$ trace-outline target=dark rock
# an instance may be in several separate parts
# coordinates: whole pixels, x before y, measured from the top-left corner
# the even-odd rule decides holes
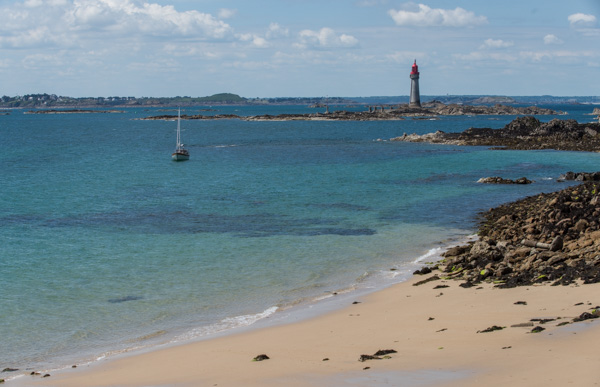
[[[564,181],[600,181],[600,172],[589,173],[583,172],[576,173],[574,172],[567,172],[567,173],[560,175],[557,181],[561,182]]]
[[[545,330],[546,329],[540,326],[538,326],[534,327],[531,331],[531,333],[537,333],[541,332]]]
[[[487,333],[495,331],[504,329],[504,327],[502,327],[494,325],[494,326],[485,329],[485,330],[479,331],[476,333]]]
[[[388,349],[386,350],[379,350],[373,355],[376,356],[382,356],[394,353],[397,353],[397,351],[392,349]]]
[[[573,322],[579,322],[587,320],[599,318],[600,316],[597,312],[592,313],[584,312],[579,316],[573,319]]]
[[[253,361],[262,361],[271,359],[266,355],[266,354],[263,354],[259,355],[253,358]]]
[[[529,321],[536,322],[537,322],[541,324],[546,324],[547,322],[551,322],[557,320],[552,318],[548,319],[539,319],[535,318],[537,319],[532,319]]]
[[[359,357],[359,361],[362,362],[369,360],[379,360],[387,358],[390,358],[387,355],[398,352],[392,349],[388,349],[386,350],[378,350],[375,354],[371,355],[366,355],[364,354]]]
[[[140,296],[133,296],[129,295],[131,296],[126,296],[118,298],[109,299],[108,302],[111,303],[121,303],[131,301],[140,300],[144,298]]]
[[[527,305],[527,302],[525,301],[518,301],[513,304],[515,305]]]
[[[544,124],[532,116],[526,116],[517,118],[503,128],[499,129],[483,128],[471,128],[461,133],[430,133],[422,135],[409,135],[391,139],[393,141],[425,142],[461,145],[491,146],[495,149],[518,149],[522,150],[547,149],[582,151],[600,151],[600,137],[592,134],[600,131],[600,123],[580,124],[573,120],[562,120],[554,119]],[[585,181],[586,175],[579,181]]]
[[[533,182],[532,181],[524,177],[517,179],[518,180],[507,179],[499,177],[488,177],[486,178],[482,178],[477,181],[478,183],[493,184],[530,184]]]
[[[368,360],[378,360],[382,358],[380,358],[372,355],[368,355],[362,354],[364,355],[360,355],[359,360],[360,362],[364,362]]]
[[[511,325],[511,327],[530,327],[534,325],[533,322],[527,322],[525,323],[520,323]]]
[[[7,367],[8,368],[5,368],[1,371],[4,372],[14,372],[19,371],[19,369]]]
[[[464,246],[456,246],[449,249],[443,254],[441,254],[445,257],[450,257],[457,256],[464,253],[466,249]]]
[[[432,272],[431,268],[427,267],[424,267],[420,269],[415,271],[413,274],[416,275],[423,275],[428,274]]]

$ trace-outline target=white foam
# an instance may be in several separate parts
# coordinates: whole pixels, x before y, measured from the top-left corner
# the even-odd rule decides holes
[[[439,258],[442,252],[446,250],[446,248],[442,247],[436,247],[429,250],[424,254],[420,256],[415,259],[414,263],[419,263],[424,261],[429,260],[434,257]]]
[[[174,338],[171,342],[180,342],[203,337],[227,331],[235,328],[239,328],[249,326],[257,322],[274,314],[279,309],[277,306],[273,306],[259,313],[255,314],[242,315],[233,317],[226,318],[217,323],[205,326],[195,328]]]

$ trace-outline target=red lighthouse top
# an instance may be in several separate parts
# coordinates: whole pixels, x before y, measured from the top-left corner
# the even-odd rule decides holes
[[[418,75],[419,75],[418,66],[416,63],[416,58],[413,65],[412,64],[412,68],[411,75],[415,74]]]

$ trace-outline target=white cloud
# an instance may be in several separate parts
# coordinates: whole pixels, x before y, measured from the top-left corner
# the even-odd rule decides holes
[[[270,39],[274,38],[285,37],[289,36],[289,29],[281,27],[278,23],[270,23],[268,30],[266,34],[266,37]]]
[[[218,17],[221,19],[228,19],[233,17],[237,14],[237,10],[235,9],[230,9],[222,8],[224,9],[220,9],[218,13]]]
[[[270,46],[269,42],[264,38],[257,35],[248,33],[249,34],[241,34],[238,36],[241,41],[246,42],[250,42],[252,46],[259,48],[266,48]]]
[[[564,42],[556,36],[552,34],[547,34],[549,35],[544,36],[543,40],[546,45],[558,44],[562,44]]]
[[[69,46],[88,39],[103,39],[125,37],[137,37],[148,38],[153,36],[170,37],[192,37],[198,39],[225,39],[233,37],[232,28],[226,23],[209,14],[193,11],[178,12],[172,5],[163,6],[155,3],[140,2],[142,0],[27,0],[22,3],[17,3],[9,7],[0,8],[0,47],[33,47],[46,45],[50,42],[60,45]]]
[[[456,27],[465,27],[486,24],[488,23],[486,16],[477,16],[474,12],[468,11],[459,7],[453,10],[449,9],[435,9],[423,4],[418,4],[418,9],[396,10],[389,10],[388,13],[397,25],[402,26],[412,26],[429,27],[433,26]]]
[[[494,40],[496,39],[488,39],[484,41],[483,45],[480,46],[480,49],[501,48],[505,48],[510,47],[514,45],[514,42],[510,41],[504,41],[500,39]]]
[[[343,34],[337,35],[333,29],[325,27],[318,31],[304,30],[300,32],[300,42],[296,46],[300,48],[349,48],[358,46],[358,41],[354,36]]]
[[[572,26],[591,26],[595,24],[596,22],[596,18],[594,15],[579,13],[569,15],[568,20]]]

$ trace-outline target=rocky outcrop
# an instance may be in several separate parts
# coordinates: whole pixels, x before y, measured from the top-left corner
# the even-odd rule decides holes
[[[575,187],[571,187],[555,193],[538,195],[492,209],[485,213],[479,228],[479,240],[469,244],[448,249],[438,267],[444,273],[440,275],[463,280],[465,287],[483,281],[492,281],[500,287],[511,287],[546,282],[556,285],[566,285],[578,280],[588,283],[600,282],[600,183],[589,182]]]
[[[566,181],[579,181],[583,182],[588,181],[600,181],[600,172],[589,173],[583,172],[576,173],[574,172],[567,172],[567,173],[560,175],[557,181],[561,182]]]
[[[84,114],[105,113],[125,113],[121,110],[88,110],[76,109],[54,110],[44,109],[42,110],[31,110],[23,112],[23,114]]]
[[[537,106],[523,107],[517,107],[506,105],[497,104],[493,106],[477,105],[459,105],[455,104],[445,105],[442,104],[437,106],[433,110],[440,115],[548,115],[565,114],[562,112],[556,112],[552,110],[538,107]]]
[[[478,183],[493,184],[530,184],[533,182],[532,181],[524,177],[515,180],[502,178],[500,177],[485,177],[487,178],[482,178],[477,181]]]
[[[205,115],[182,115],[181,119],[193,120],[198,119],[204,120],[209,119],[237,119],[249,121],[276,121],[309,120],[357,121],[400,120],[410,117],[414,118],[431,117],[442,115],[556,115],[565,113],[533,106],[529,107],[517,107],[505,105],[483,106],[459,105],[455,104],[447,105],[436,101],[425,105],[421,108],[417,108],[406,105],[368,107],[368,111],[357,112],[340,110],[325,113],[293,114],[242,116],[227,114]],[[174,120],[177,116],[165,115],[143,118],[147,120]]]
[[[440,131],[422,135],[405,135],[391,139],[391,141],[425,142],[458,145],[473,145],[499,147],[506,149],[528,150],[547,149],[578,151],[600,151],[600,123],[592,123],[580,124],[574,120],[566,120],[554,119],[545,123],[540,122],[537,118],[530,116],[516,118],[502,129],[480,128],[471,128],[461,133],[447,133]]]

